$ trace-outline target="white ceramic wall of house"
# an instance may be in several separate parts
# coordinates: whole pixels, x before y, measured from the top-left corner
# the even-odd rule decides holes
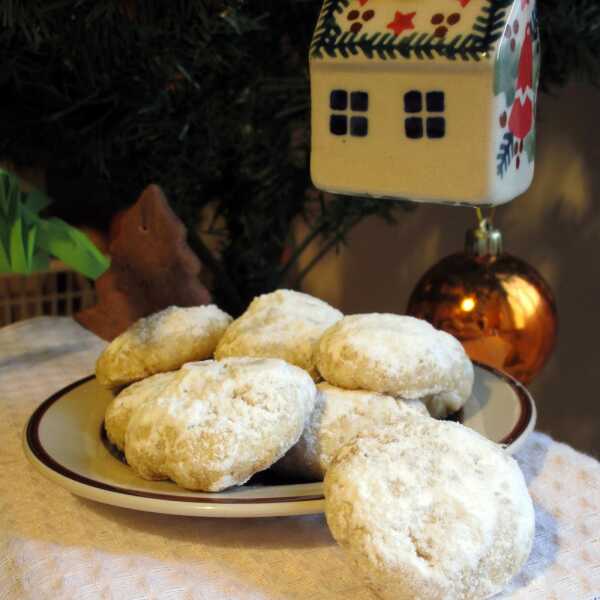
[[[582,449],[600,454],[600,257],[600,122],[597,118],[600,90],[574,85],[555,96],[541,95],[538,122],[538,146],[535,180],[526,195],[498,209],[497,223],[503,229],[507,250],[537,267],[554,289],[558,304],[560,323],[558,344],[553,357],[532,387],[540,407],[540,428]],[[415,212],[400,216],[400,223],[393,228],[373,218],[358,227],[350,237],[350,245],[338,255],[332,253],[306,280],[305,289],[349,312],[380,311],[404,312],[411,289],[426,269],[443,257],[462,247],[465,230],[475,223],[472,209],[420,205]]]
[[[325,0],[310,51],[312,122],[311,175],[316,187],[327,191],[381,197],[408,197],[417,201],[476,204],[503,204],[528,189],[534,172],[535,136],[534,117],[538,83],[540,47],[535,0],[463,0],[451,3],[445,0]]]

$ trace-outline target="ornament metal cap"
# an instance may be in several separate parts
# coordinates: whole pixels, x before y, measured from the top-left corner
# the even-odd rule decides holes
[[[500,255],[503,251],[503,240],[501,231],[493,227],[491,221],[487,219],[482,219],[478,227],[468,230],[466,234],[465,246],[465,250],[467,254],[478,257],[483,257],[490,256],[495,257]]]

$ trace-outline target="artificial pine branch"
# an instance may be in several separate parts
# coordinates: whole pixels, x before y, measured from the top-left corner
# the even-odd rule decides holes
[[[345,237],[350,230],[362,220],[362,216],[358,216],[351,220],[349,224],[340,231],[335,234],[334,238],[326,241],[322,246],[317,253],[299,273],[291,286],[295,288],[301,286],[301,285],[305,278],[322,259],[332,250],[341,244],[345,242]]]
[[[574,2],[566,0],[540,0],[539,5],[539,13],[543,55],[542,64],[542,86],[546,90],[566,84],[569,80],[574,78],[598,85],[600,73],[600,4],[595,0],[578,0]]]

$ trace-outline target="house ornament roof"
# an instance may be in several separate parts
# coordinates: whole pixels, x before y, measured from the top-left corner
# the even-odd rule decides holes
[[[502,37],[513,5],[530,2],[527,0],[419,0],[325,0],[311,46],[310,54],[311,60],[340,61],[406,61],[415,60],[480,61],[493,57],[497,43]]]

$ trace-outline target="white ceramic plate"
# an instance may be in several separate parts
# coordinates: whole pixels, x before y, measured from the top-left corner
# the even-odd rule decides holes
[[[27,457],[42,474],[77,495],[103,503],[139,510],[169,514],[211,517],[255,517],[309,514],[323,512],[322,483],[293,483],[275,480],[274,476],[260,475],[246,485],[222,493],[207,493],[187,491],[170,482],[151,482],[141,479],[112,453],[103,435],[103,419],[106,407],[112,398],[111,393],[99,386],[94,377],[88,377],[61,390],[44,402],[31,417],[24,433],[24,446]],[[488,367],[477,365],[475,369],[475,384],[473,394],[465,406],[461,420],[464,424],[494,441],[505,445],[508,452],[515,452],[534,428],[536,417],[535,405],[527,390],[512,378]]]

